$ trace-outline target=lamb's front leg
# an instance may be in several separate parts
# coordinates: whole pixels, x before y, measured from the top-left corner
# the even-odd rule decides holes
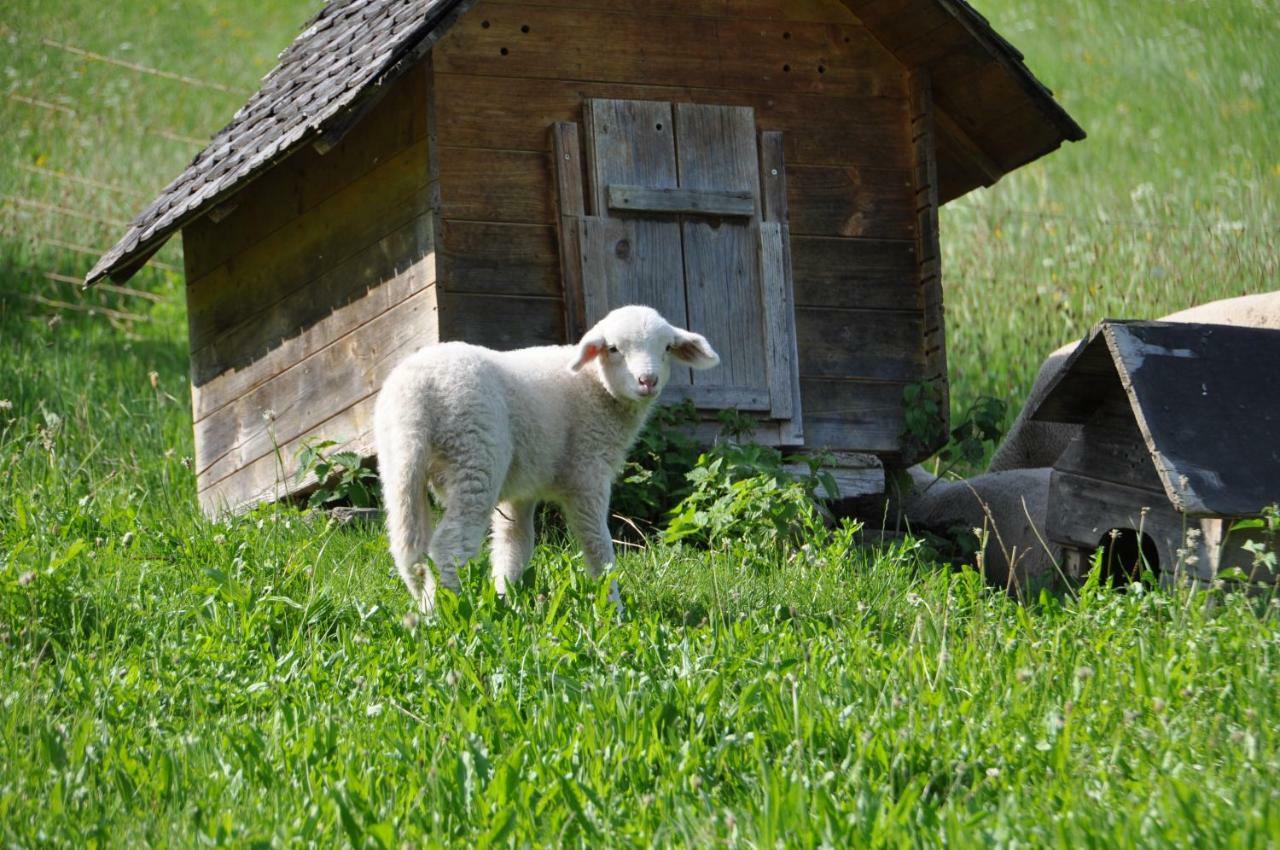
[[[610,489],[607,483],[604,488],[578,493],[564,504],[566,520],[570,531],[581,543],[588,572],[593,579],[598,579],[607,569],[611,569],[615,562],[614,548],[607,522],[610,499]],[[611,580],[609,596],[621,613],[622,607],[617,581]]]
[[[492,542],[491,555],[492,575],[498,595],[505,595],[508,588],[519,581],[531,558],[535,542],[534,519],[536,504],[532,502],[506,502],[498,505],[492,516]]]

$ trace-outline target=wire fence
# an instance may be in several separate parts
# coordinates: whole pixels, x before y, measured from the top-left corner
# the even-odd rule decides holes
[[[37,290],[8,292],[54,311],[69,310],[118,322],[144,322],[149,318],[126,304],[155,304],[167,301],[167,295],[104,281],[86,291],[82,276],[107,249],[84,238],[97,232],[108,246],[129,224],[127,219],[92,209],[79,207],[67,198],[74,188],[108,194],[107,208],[136,210],[150,198],[145,190],[79,173],[48,167],[43,162],[13,162],[14,171],[38,180],[0,195],[0,213],[15,226],[0,228],[0,238],[36,249],[11,252],[5,261],[30,271],[25,284]],[[60,40],[24,34],[0,21],[0,35],[46,53],[62,53],[121,73],[165,80],[193,90],[247,95],[243,90],[227,84],[110,55]],[[41,128],[54,119],[60,133],[69,131],[61,122],[82,122],[101,117],[99,106],[80,103],[62,92],[8,91],[3,96],[11,102],[43,114]],[[174,127],[135,124],[132,131],[190,148],[203,146],[208,140]],[[147,265],[166,273],[181,274],[178,265],[153,258]]]

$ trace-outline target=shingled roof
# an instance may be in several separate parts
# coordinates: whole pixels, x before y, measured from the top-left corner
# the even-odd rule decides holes
[[[340,124],[426,52],[445,30],[439,25],[469,3],[458,0],[334,0],[320,11],[279,58],[279,64],[264,78],[262,87],[175,180],[132,221],[124,238],[101,258],[85,278],[88,285],[107,277],[120,280],[130,277],[185,223],[216,205],[296,149],[319,138],[331,125]]]
[[[262,87],[161,195],[134,219],[124,237],[86,274],[86,286],[108,277],[120,281],[131,277],[181,226],[212,209],[301,146],[342,131],[403,72],[421,58],[475,0],[331,0],[281,55],[279,63],[264,79]],[[987,185],[1020,165],[1054,150],[1065,140],[1080,140],[1085,134],[1026,67],[1021,54],[995,32],[965,0],[937,0],[925,10],[917,4],[884,0],[843,0],[878,39],[907,65],[932,72],[940,117],[939,167],[942,202],[980,185]],[[995,86],[970,86],[967,77],[954,73],[957,69],[992,68]],[[1010,133],[1022,141],[1008,144]]]

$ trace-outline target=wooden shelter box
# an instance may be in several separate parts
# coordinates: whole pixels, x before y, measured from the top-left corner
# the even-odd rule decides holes
[[[1074,352],[1032,416],[1035,421],[1075,424],[1081,430],[1056,462],[1051,474],[1046,534],[1064,550],[1067,576],[1082,577],[1090,569],[1093,553],[1102,548],[1108,571],[1126,582],[1149,570],[1165,583],[1189,581],[1202,586],[1227,575],[1255,584],[1274,585],[1278,575],[1259,546],[1276,553],[1279,541],[1263,519],[1268,507],[1280,503],[1280,370],[1280,331],[1205,324],[1106,321],[1096,327]]]
[[[308,25],[250,101],[90,272],[86,282],[130,277],[173,232],[182,232],[186,267],[196,464],[201,504],[211,513],[245,506],[294,488],[295,454],[304,440],[324,436],[370,452],[372,403],[385,374],[408,353],[431,342],[459,339],[498,348],[567,342],[613,306],[641,301],[709,337],[724,359],[716,371],[677,374],[665,401],[689,398],[704,412],[733,407],[758,419],[757,439],[782,446],[862,452],[905,465],[937,446],[903,443],[903,387],[928,382],[945,401],[946,366],[938,238],[938,206],[1084,134],[1024,66],[1020,55],[962,0],[478,0],[333,0]]]

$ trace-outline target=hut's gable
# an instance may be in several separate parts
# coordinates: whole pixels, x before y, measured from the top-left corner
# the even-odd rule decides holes
[[[440,335],[505,348],[573,336],[592,275],[539,249],[550,241],[561,246],[560,259],[579,255],[558,180],[566,151],[554,148],[547,131],[555,125],[577,125],[570,134],[582,152],[578,190],[588,218],[618,217],[609,209],[608,184],[680,187],[680,150],[671,127],[682,108],[713,107],[725,115],[754,116],[753,131],[717,140],[704,152],[704,160],[758,168],[764,134],[774,139],[776,166],[784,177],[773,217],[786,229],[786,266],[794,291],[776,326],[795,324],[796,355],[777,361],[777,386],[795,369],[804,421],[789,433],[755,435],[772,440],[895,454],[901,449],[902,397],[905,384],[945,378],[936,226],[936,187],[928,80],[912,75],[839,0],[754,0],[750,3],[624,3],[622,0],[530,4],[482,0],[448,32],[430,53],[438,196]],[[635,276],[652,280],[659,264],[671,263],[664,295],[651,293],[657,305],[687,292],[685,277],[698,275],[698,256],[681,250],[685,231],[696,241],[705,224],[650,216],[635,224],[645,232],[630,260]],[[591,162],[590,103],[615,101],[648,104],[666,116],[614,135],[620,161],[638,170],[610,173]],[[690,305],[695,328],[715,334],[712,339],[767,338],[745,315],[727,327],[698,327],[698,298]],[[720,288],[710,302],[745,309],[752,301]],[[512,273],[542,288],[513,291],[502,282]],[[490,255],[499,244],[519,267],[507,269]],[[597,247],[613,249],[621,241],[600,233]],[[645,138],[667,146],[642,151]]]

